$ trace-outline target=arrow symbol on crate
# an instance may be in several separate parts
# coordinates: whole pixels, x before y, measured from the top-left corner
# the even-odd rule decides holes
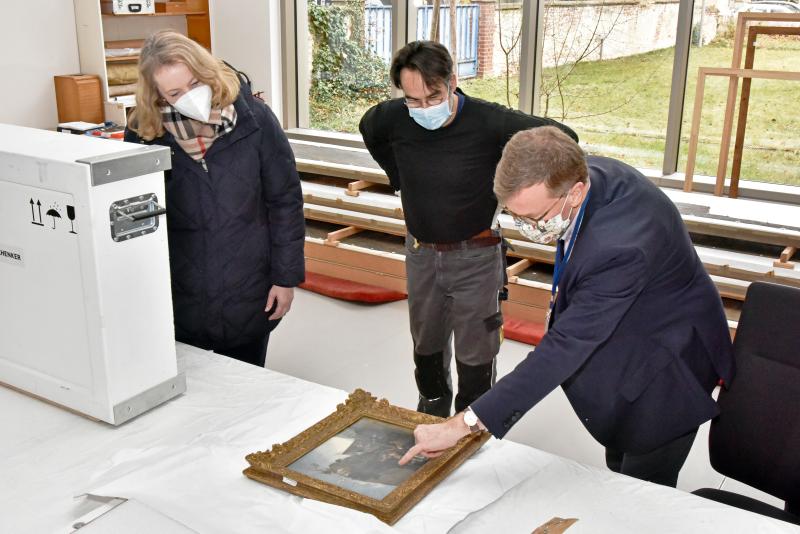
[[[32,224],[38,225],[40,226],[44,226],[43,223],[37,221],[36,218],[36,214],[34,210],[34,202],[32,198],[31,197],[30,201],[32,216]],[[37,200],[36,205],[38,206],[39,214],[39,221],[41,221],[41,202]]]

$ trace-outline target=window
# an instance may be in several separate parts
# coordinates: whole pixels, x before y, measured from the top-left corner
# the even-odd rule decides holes
[[[522,2],[511,3],[496,1],[457,2],[455,22],[450,19],[450,0],[440,2],[437,40],[452,50],[454,41],[450,35],[455,35],[456,61],[458,65],[459,87],[468,95],[516,108],[519,102],[519,72],[522,29]],[[434,22],[433,1],[429,0],[416,10],[416,39],[431,39]],[[450,31],[455,26],[455,32]]]
[[[617,157],[639,168],[663,170],[665,174],[684,170],[698,66],[731,66],[732,28],[736,15],[729,0],[665,0],[639,3],[616,0],[458,0],[454,25],[460,88],[467,94],[559,120],[577,130],[588,153]],[[289,125],[340,137],[332,132],[356,133],[361,115],[375,103],[400,94],[391,85],[388,72],[393,52],[412,39],[430,38],[435,20],[434,6],[438,4],[438,40],[451,48],[450,0],[296,0],[287,3],[293,12],[290,47],[296,47],[296,72],[289,75]],[[800,95],[800,82],[753,80],[742,162],[742,179],[800,184],[800,145],[791,134],[800,127],[800,108],[794,105]],[[708,78],[695,174],[715,175],[728,78]],[[800,36],[762,36],[758,38],[755,69],[800,70]],[[342,142],[358,143],[357,136]]]
[[[300,47],[302,35],[298,35],[298,54],[304,54],[303,61],[298,61],[298,87],[298,102],[307,101],[307,107],[299,118],[298,125],[305,128],[357,134],[360,118],[369,107],[390,97],[390,84],[388,71],[392,54],[392,1],[382,0],[303,1],[298,16],[305,10],[307,17],[307,34]]]
[[[568,2],[547,2],[544,7],[542,69],[539,97],[539,113],[563,122],[577,131],[585,148],[589,153],[619,158],[636,167],[656,168],[661,166],[664,154],[671,78],[674,54],[678,2],[632,3],[612,1],[576,0]]]

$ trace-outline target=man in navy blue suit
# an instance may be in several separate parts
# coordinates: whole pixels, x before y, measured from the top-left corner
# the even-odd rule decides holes
[[[673,487],[700,425],[717,415],[719,409],[710,395],[720,378],[729,384],[734,372],[732,346],[719,294],[697,256],[676,206],[655,186],[633,167],[609,158],[586,156],[573,140],[555,128],[543,127],[519,132],[507,143],[495,175],[495,193],[524,235],[536,242],[557,242],[552,299],[546,333],[538,347],[524,361],[464,411],[437,425],[420,425],[415,431],[416,445],[401,459],[403,464],[417,454],[434,457],[468,433],[486,429],[500,439],[521,417],[560,384],[584,426],[606,449],[606,464],[614,471]]]

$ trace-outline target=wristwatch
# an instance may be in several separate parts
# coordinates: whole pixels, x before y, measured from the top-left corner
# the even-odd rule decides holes
[[[476,414],[475,414],[470,407],[467,407],[463,413],[463,417],[464,423],[468,426],[471,433],[481,432],[481,429],[478,423],[478,418]]]

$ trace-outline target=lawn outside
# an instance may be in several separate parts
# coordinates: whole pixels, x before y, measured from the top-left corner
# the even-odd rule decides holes
[[[623,58],[579,63],[563,84],[564,104],[562,108],[560,95],[553,95],[548,102],[542,98],[540,113],[561,120],[576,130],[587,152],[621,159],[637,167],[661,169],[663,159],[674,48],[669,48]],[[753,80],[741,177],[748,180],[800,185],[800,137],[796,134],[800,129],[800,83],[789,81]],[[729,79],[714,77],[707,79],[695,173],[715,176]],[[729,40],[699,48],[693,48],[690,58],[683,124],[679,171],[684,169],[699,66],[730,66],[732,50]],[[354,98],[346,101],[328,102],[311,101],[311,128],[356,133],[358,122],[365,111],[377,102]],[[766,70],[800,70],[800,40],[787,38],[760,38],[754,68]],[[467,95],[506,104],[506,79],[501,77],[463,80],[458,84]],[[553,78],[553,69],[544,69],[544,79]],[[519,86],[518,78],[509,80],[512,91]],[[511,106],[516,106],[516,95],[512,95]]]

